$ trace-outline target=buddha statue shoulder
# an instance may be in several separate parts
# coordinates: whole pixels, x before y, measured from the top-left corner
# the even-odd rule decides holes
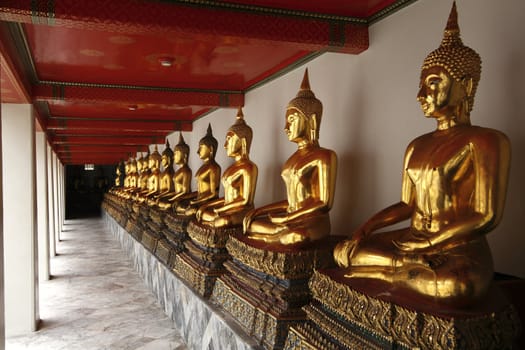
[[[208,125],[207,133],[199,142],[198,156],[204,162],[194,175],[197,183],[197,191],[192,192],[193,199],[188,202],[178,202],[175,208],[176,213],[188,216],[193,216],[199,207],[205,203],[218,197],[220,183],[221,167],[215,162],[215,157],[218,145],[218,141],[213,137],[211,125]]]
[[[160,200],[164,199],[172,194],[174,188],[173,179],[173,152],[170,147],[169,141],[166,140],[165,148],[161,155],[161,165],[163,170],[160,173],[158,179],[159,183],[159,187],[157,192],[150,195],[146,203],[150,206],[154,206],[158,204]]]
[[[346,270],[345,277],[379,279],[411,290],[440,302],[459,307],[477,301],[486,293],[493,278],[493,262],[486,236],[501,220],[505,201],[510,155],[510,142],[504,134],[496,130],[470,125],[470,115],[481,70],[481,59],[476,52],[462,43],[454,3],[440,47],[429,54],[423,64],[417,98],[426,117],[436,119],[437,129],[415,139],[408,145],[404,158],[401,195],[401,201],[377,213],[356,230],[350,238],[340,243],[334,250],[335,261]],[[407,228],[378,232],[376,231],[407,219],[411,222]]]
[[[188,165],[189,147],[185,142],[181,132],[179,135],[179,142],[174,148],[173,162],[178,166],[177,170],[172,175],[173,190],[161,198],[160,197],[157,206],[162,210],[166,210],[173,207],[176,203],[186,201],[195,197],[191,192],[191,183],[192,173],[191,169]]]
[[[252,239],[285,245],[322,239],[330,234],[330,221],[329,212],[332,206],[334,198],[337,167],[337,155],[331,150],[320,147],[318,141],[322,111],[322,105],[311,90],[306,70],[300,90],[297,95],[288,105],[285,118],[285,131],[290,141],[296,143],[298,148],[284,164],[281,174],[287,189],[287,199],[258,208],[248,212],[243,222],[244,234]]]
[[[246,124],[241,108],[239,108],[236,118],[236,122],[230,127],[226,135],[226,140],[224,145],[228,156],[234,159],[234,163],[225,170],[222,176],[222,182],[224,190],[224,197],[214,200],[202,205],[198,210],[196,214],[197,221],[206,225],[216,227],[216,228],[242,224],[244,216],[248,210],[253,209],[253,204],[255,193],[258,171],[257,166],[249,158],[249,152],[253,133],[251,128]]]

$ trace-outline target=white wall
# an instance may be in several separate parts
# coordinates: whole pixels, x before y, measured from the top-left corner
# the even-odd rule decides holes
[[[331,233],[346,235],[376,211],[400,200],[401,169],[405,147],[414,138],[435,128],[435,122],[424,117],[416,100],[421,64],[428,53],[439,46],[452,1],[420,0],[370,27],[370,49],[359,55],[325,54],[304,66],[247,94],[244,112],[246,121],[255,130],[251,158],[258,164],[259,172],[256,207],[285,197],[285,189],[280,177],[281,166],[296,148],[288,141],[283,130],[286,104],[297,94],[305,67],[309,68],[312,89],[324,105],[320,139],[321,146],[335,150],[338,155],[339,163],[335,203],[331,213],[333,228]],[[464,43],[477,51],[483,59],[482,75],[472,114],[473,124],[499,129],[507,134],[512,142],[513,154],[505,214],[501,225],[489,235],[497,271],[525,277],[525,259],[520,257],[525,241],[522,231],[522,220],[525,210],[522,198],[525,194],[525,126],[524,115],[525,105],[525,47],[521,37],[525,29],[522,15],[525,11],[525,3],[521,0],[459,0],[457,4],[461,31]],[[222,109],[195,122],[191,140],[186,139],[191,148],[190,165],[194,171],[201,165],[196,153],[199,139],[205,134],[209,121],[221,148],[227,129],[235,121],[236,109]],[[219,148],[217,159],[223,170],[232,162],[226,157],[224,149]],[[176,140],[175,133],[169,139]]]

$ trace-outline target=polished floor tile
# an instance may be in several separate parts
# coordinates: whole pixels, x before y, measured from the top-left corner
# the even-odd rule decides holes
[[[121,349],[134,350],[179,350],[187,349],[179,332],[174,326],[173,322],[166,316],[152,294],[144,284],[119,245],[108,232],[102,219],[88,219],[68,220],[64,226],[64,231],[57,246],[57,256],[51,259],[52,280],[40,282],[40,311],[41,325],[39,331],[23,336],[11,337],[6,340],[6,350],[28,349],[35,350],[117,350]]]

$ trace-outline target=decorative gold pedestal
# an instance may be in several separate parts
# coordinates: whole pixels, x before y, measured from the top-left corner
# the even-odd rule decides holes
[[[110,193],[106,193],[103,200],[102,204],[102,208],[112,216],[120,225],[124,227],[126,223],[127,219],[127,214],[125,209],[122,203],[122,199],[116,195]]]
[[[199,224],[195,221],[191,221],[187,227],[187,231],[190,239],[185,242],[186,250],[176,256],[173,269],[175,273],[196,290],[202,297],[207,298],[211,295],[216,279],[225,272],[223,264],[229,257],[226,247],[226,242],[231,234],[240,233],[243,227],[239,226],[228,228],[215,228]]]
[[[164,235],[169,243],[173,248],[173,254],[177,254],[185,250],[184,242],[188,240],[187,229],[188,223],[191,221],[192,217],[181,215],[176,214],[170,211],[166,211],[164,218],[164,222],[165,226]]]
[[[520,331],[520,321],[514,308],[506,299],[497,287],[493,287],[483,302],[467,310],[451,310],[404,290],[394,288],[385,282],[367,279],[345,279],[342,269],[316,270],[309,283],[314,298],[304,309],[308,316],[308,322],[291,327],[286,343],[285,349],[430,349],[467,349],[471,350],[484,349],[510,349]]]
[[[216,282],[211,299],[232,315],[248,334],[256,338],[266,349],[279,349],[283,347],[290,326],[306,320],[306,313],[300,308],[310,302],[310,295],[308,287],[308,280],[315,268],[334,266],[332,251],[340,237],[330,237],[306,246],[299,247],[268,245],[264,242],[251,240],[240,233],[231,236],[226,246],[233,259],[224,263],[227,273],[220,277]]]

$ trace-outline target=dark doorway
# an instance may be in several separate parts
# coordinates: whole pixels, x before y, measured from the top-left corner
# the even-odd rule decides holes
[[[115,166],[99,166],[95,165],[92,170],[86,170],[85,165],[66,165],[65,173],[66,175],[66,219],[70,219],[100,216],[100,209],[104,194],[113,184],[113,179],[115,171]]]

